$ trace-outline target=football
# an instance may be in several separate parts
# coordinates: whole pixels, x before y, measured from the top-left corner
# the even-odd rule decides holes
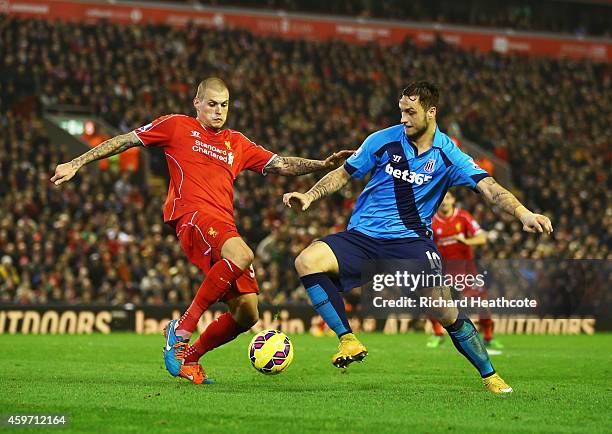
[[[293,357],[293,346],[288,336],[281,332],[276,330],[266,330],[255,335],[248,346],[248,353],[249,359],[253,367],[258,371],[267,375],[273,375],[281,373],[291,364]]]

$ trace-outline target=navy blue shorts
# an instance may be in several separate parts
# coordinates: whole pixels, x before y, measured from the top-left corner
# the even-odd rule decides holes
[[[441,270],[440,254],[432,239],[420,237],[415,237],[396,239],[376,239],[355,230],[350,230],[326,236],[319,240],[329,245],[337,259],[339,266],[339,290],[348,291],[362,285],[368,281],[365,271],[374,261],[398,260],[409,261],[412,267],[412,273],[440,274]]]

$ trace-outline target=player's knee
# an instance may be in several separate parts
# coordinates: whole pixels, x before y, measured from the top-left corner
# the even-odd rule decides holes
[[[338,266],[333,253],[327,245],[321,242],[316,242],[312,244],[299,254],[294,263],[296,269],[300,277],[311,274],[318,273],[338,273]]]
[[[315,273],[320,271],[317,270],[315,258],[308,252],[308,248],[307,250],[302,251],[295,260],[294,264],[299,276],[303,276]]]
[[[238,260],[239,262],[235,264],[238,265],[242,270],[246,270],[252,263],[254,259],[254,254],[252,250],[247,246],[245,246],[245,247],[240,253]]]
[[[246,244],[242,243],[241,245],[236,246],[228,253],[227,258],[233,262],[237,266],[242,270],[246,270],[253,261],[254,259],[254,253]]]

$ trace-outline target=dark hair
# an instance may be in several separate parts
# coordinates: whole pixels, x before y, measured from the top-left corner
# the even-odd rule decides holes
[[[419,81],[417,82],[412,82],[407,85],[402,92],[400,99],[404,96],[410,97],[418,95],[421,106],[426,110],[432,107],[438,107],[439,91],[437,86],[431,82],[423,81]]]

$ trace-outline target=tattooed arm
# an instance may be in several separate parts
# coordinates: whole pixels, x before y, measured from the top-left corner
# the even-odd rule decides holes
[[[351,177],[349,173],[342,167],[340,167],[330,172],[322,178],[306,193],[293,192],[284,194],[283,199],[283,203],[287,206],[291,208],[293,202],[301,205],[302,212],[309,208],[310,204],[314,201],[331,194],[341,189],[348,182]]]
[[[321,170],[325,168],[325,161],[314,160],[296,157],[287,157],[275,156],[265,169],[266,173],[293,176],[306,174]]]
[[[549,234],[553,231],[552,223],[548,217],[538,214],[533,213],[523,206],[513,194],[499,184],[491,177],[487,177],[478,182],[476,188],[480,191],[490,204],[497,206],[509,214],[519,219],[523,225],[523,230],[527,232],[545,232]]]
[[[294,176],[306,174],[318,171],[337,167],[342,161],[350,156],[355,151],[349,150],[343,150],[333,154],[325,160],[315,160],[296,157],[286,157],[278,156],[274,157],[266,167],[265,170],[268,173],[290,176]]]
[[[142,144],[133,131],[126,134],[116,136],[91,149],[78,157],[66,163],[60,164],[56,167],[54,176],[50,179],[55,185],[59,185],[71,179],[81,167],[93,161],[105,158],[122,152],[129,148]]]

